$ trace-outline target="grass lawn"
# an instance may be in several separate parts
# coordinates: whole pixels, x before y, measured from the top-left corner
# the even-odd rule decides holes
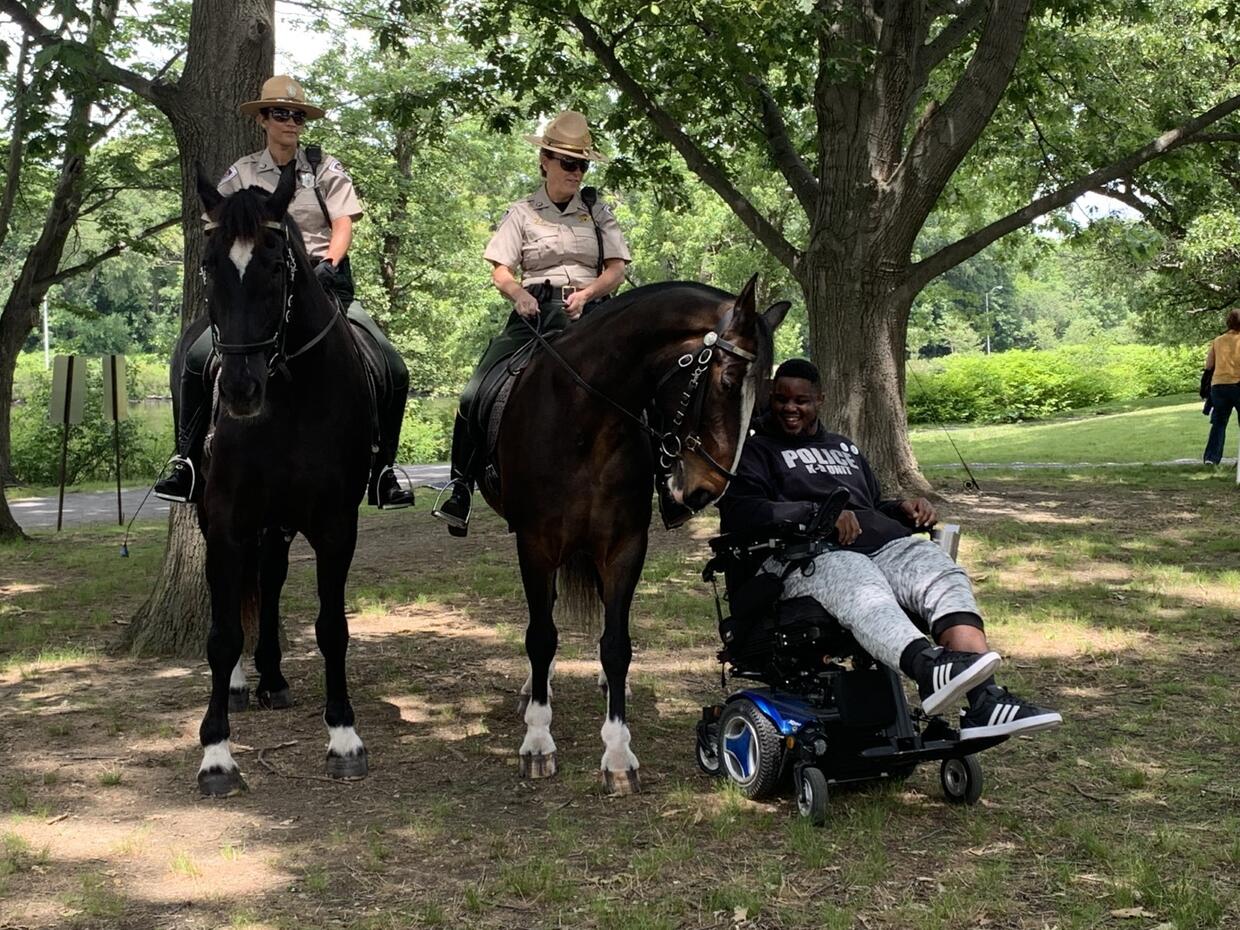
[[[1069,417],[1027,423],[984,426],[948,426],[948,431],[968,463],[1147,463],[1183,459],[1200,460],[1210,423],[1201,413],[1201,401],[1189,394],[1175,397],[1150,399],[1075,413]],[[959,463],[942,429],[921,426],[911,431],[911,441],[920,464],[931,468]],[[1227,456],[1235,456],[1235,428],[1228,442]]]
[[[221,803],[196,796],[197,734],[208,684],[204,662],[130,658],[112,650],[159,564],[163,524],[147,524],[121,563],[111,529],[40,534],[30,546],[0,548],[0,721],[8,749],[0,777],[0,926],[289,930],[449,927],[614,930],[1223,930],[1240,926],[1240,774],[1240,542],[1235,535],[1237,493],[1230,472],[1118,469],[989,475],[983,495],[948,497],[943,516],[966,525],[960,560],[974,575],[1006,683],[1063,711],[1066,726],[985,752],[986,793],[980,806],[960,810],[941,801],[936,768],[924,766],[903,783],[834,792],[826,828],[810,828],[787,796],[756,804],[696,772],[691,734],[701,704],[720,698],[714,607],[699,575],[715,520],[704,516],[675,534],[657,530],[634,609],[633,748],[642,763],[643,795],[603,799],[597,785],[602,713],[593,636],[562,630],[553,704],[561,774],[535,783],[516,778],[524,613],[511,536],[483,507],[468,540],[450,540],[428,515],[425,497],[414,512],[364,513],[350,590],[350,687],[373,771],[363,783],[323,781],[322,668],[313,639],[313,564],[302,542],[295,543],[286,603],[286,670],[297,704],[289,711],[233,714],[233,745],[251,791]]]

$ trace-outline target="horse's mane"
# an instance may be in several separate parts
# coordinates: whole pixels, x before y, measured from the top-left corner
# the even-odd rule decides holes
[[[250,186],[225,197],[219,205],[216,220],[224,240],[229,242],[239,239],[251,241],[257,241],[265,228],[263,224],[269,220],[264,207],[272,193],[258,186]],[[291,245],[300,272],[308,271],[310,263],[301,232],[293,217],[286,213],[282,221],[288,232],[288,240]]]

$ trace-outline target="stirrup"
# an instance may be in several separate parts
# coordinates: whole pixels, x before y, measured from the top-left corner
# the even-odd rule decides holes
[[[441,506],[446,494],[448,501],[452,499],[454,489],[458,484],[468,488],[463,479],[457,478],[451,480],[439,491],[431,511],[432,515],[447,524],[451,535],[458,536],[467,535],[469,523],[469,517],[463,519],[456,515],[443,511]],[[472,505],[470,509],[472,515]]]
[[[384,475],[391,473],[395,475],[398,466],[390,465],[380,470],[374,482],[373,491],[373,505],[382,510],[392,510],[403,509],[414,505],[414,494],[412,490],[412,480],[407,472],[403,468],[399,469],[400,473],[410,485],[409,491],[397,480],[397,488],[409,494],[409,499],[407,503],[385,504],[380,497],[380,488]]]
[[[155,495],[159,498],[170,502],[183,503],[192,503],[198,486],[198,477],[196,469],[191,458],[175,453],[164,466],[165,473],[172,465],[179,463],[186,465],[190,471],[190,487],[187,495],[183,496],[162,492],[158,488],[160,482],[165,480],[162,476],[155,484],[152,489]]]

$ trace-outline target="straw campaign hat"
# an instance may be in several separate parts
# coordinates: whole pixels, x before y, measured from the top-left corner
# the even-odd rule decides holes
[[[585,117],[576,111],[567,110],[560,113],[549,122],[541,135],[527,135],[523,137],[530,144],[568,157],[606,163],[606,157],[600,152],[593,148],[591,135]]]
[[[244,102],[239,109],[243,114],[251,116],[256,115],[263,109],[277,107],[303,111],[308,119],[322,118],[326,112],[321,108],[307,103],[304,91],[300,83],[288,75],[275,75],[263,83],[260,99]]]

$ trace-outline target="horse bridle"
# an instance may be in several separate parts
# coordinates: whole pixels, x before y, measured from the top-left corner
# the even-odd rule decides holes
[[[275,332],[269,339],[248,343],[226,343],[222,341],[218,327],[211,315],[209,302],[208,311],[213,349],[219,356],[236,355],[248,356],[272,350],[267,360],[268,377],[279,371],[288,380],[293,379],[286,363],[308,351],[325,337],[337,321],[335,313],[318,334],[296,351],[288,353],[286,348],[287,328],[293,309],[293,287],[296,277],[297,265],[286,222],[264,221],[261,226],[274,230],[280,234],[284,242],[284,256],[287,273],[282,280],[281,309]],[[205,264],[200,267],[200,274],[205,288],[209,282]],[[220,226],[217,222],[207,222],[203,230],[208,233]]]
[[[576,383],[593,396],[616,409],[649,436],[659,456],[659,468],[668,473],[687,451],[700,457],[715,471],[730,481],[736,477],[735,473],[722,465],[705,450],[699,434],[705,399],[707,381],[702,377],[709,369],[717,349],[744,360],[747,366],[756,360],[756,355],[723,338],[722,334],[732,318],[734,307],[724,315],[714,329],[706,333],[697,348],[680,356],[675,367],[660,378],[656,385],[656,396],[671,379],[693,365],[688,381],[678,401],[669,430],[657,431],[645,421],[585,381],[553,347],[533,324],[521,317],[544,349],[569,372]],[[691,407],[693,412],[691,428],[682,438],[679,431]]]

